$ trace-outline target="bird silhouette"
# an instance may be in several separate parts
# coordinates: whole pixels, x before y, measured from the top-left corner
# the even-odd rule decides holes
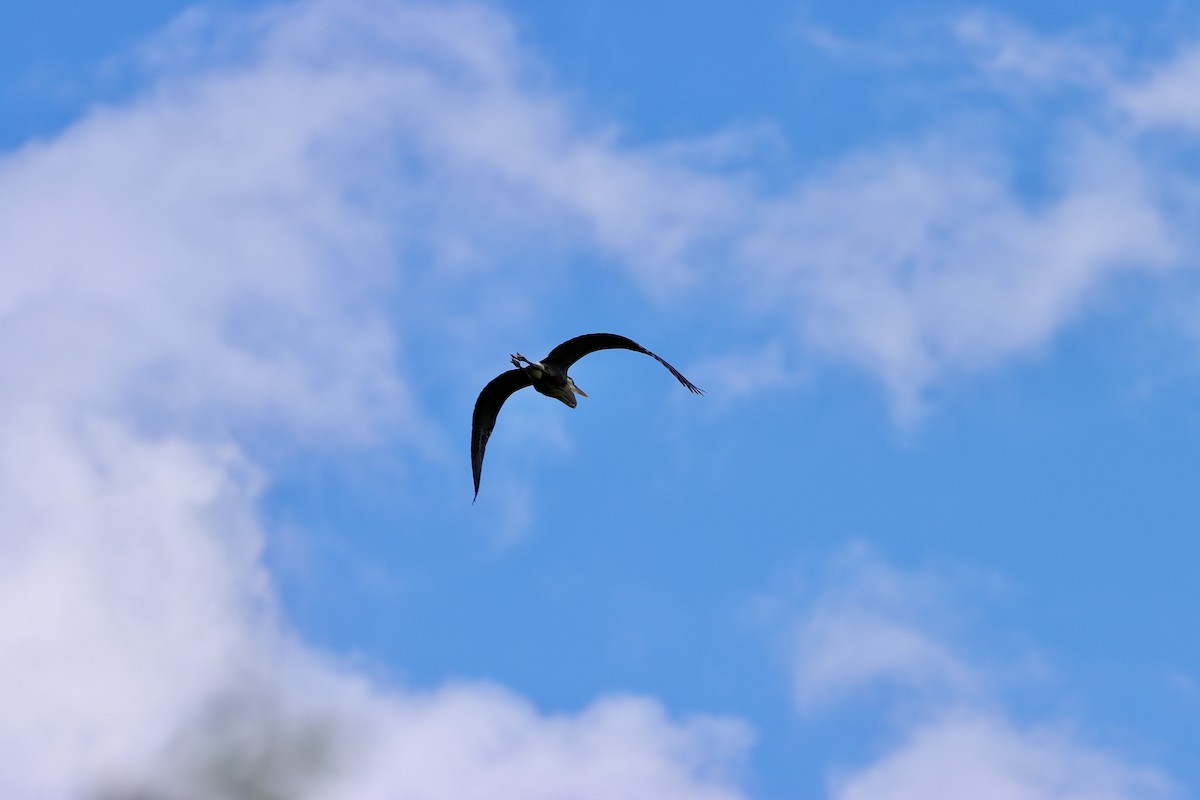
[[[559,400],[573,409],[577,404],[576,395],[589,396],[577,386],[568,374],[569,368],[582,357],[594,352],[611,349],[626,349],[650,356],[666,367],[682,385],[695,394],[703,395],[703,391],[694,385],[667,361],[627,337],[609,333],[593,333],[572,338],[557,346],[541,361],[531,361],[519,353],[509,356],[514,368],[501,374],[486,385],[478,397],[473,414],[471,456],[476,499],[479,492],[482,465],[487,443],[492,433],[500,410],[505,401],[518,390],[531,386],[539,393]]]

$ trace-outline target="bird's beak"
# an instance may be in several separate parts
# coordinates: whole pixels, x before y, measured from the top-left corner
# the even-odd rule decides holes
[[[587,393],[585,392],[577,386],[572,383],[571,387],[573,392],[584,397],[588,397]]]

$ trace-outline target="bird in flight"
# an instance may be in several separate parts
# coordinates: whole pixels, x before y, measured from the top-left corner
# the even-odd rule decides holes
[[[627,349],[650,356],[666,367],[691,392],[702,395],[703,391],[694,385],[670,364],[659,356],[626,337],[608,333],[593,333],[572,338],[554,348],[542,361],[532,361],[520,354],[509,356],[514,368],[501,374],[486,385],[478,397],[473,413],[472,436],[472,464],[476,499],[478,495],[485,448],[494,428],[499,411],[506,400],[516,391],[531,385],[539,393],[559,400],[573,409],[577,404],[576,394],[587,397],[568,374],[569,368],[582,357],[597,351],[611,349]]]

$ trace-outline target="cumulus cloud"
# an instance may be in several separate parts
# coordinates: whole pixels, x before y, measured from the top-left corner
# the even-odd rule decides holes
[[[734,786],[741,776],[741,759],[751,739],[747,728],[738,722],[702,717],[673,722],[655,701],[629,697],[604,698],[577,714],[545,715],[508,691],[490,684],[455,684],[433,692],[385,692],[346,675],[310,669],[306,673],[293,671],[248,678],[228,693],[213,698],[153,763],[136,773],[103,781],[97,795],[105,800],[198,800],[211,797],[419,798],[558,797],[695,798],[699,800],[733,800],[743,796]],[[281,686],[277,679],[282,673],[290,680]]]
[[[255,493],[255,477],[237,453],[223,448],[205,449],[180,440],[144,441],[106,420],[61,420],[31,413],[5,421],[5,446],[0,449],[0,538],[6,550],[0,594],[0,687],[6,711],[0,723],[0,748],[7,754],[0,768],[0,793],[13,797],[79,797],[82,778],[119,765],[150,760],[163,740],[203,697],[208,686],[235,666],[269,612],[266,580],[258,561],[259,537],[249,499]]]
[[[355,99],[334,82],[307,86],[303,98],[289,89],[283,76],[264,71],[164,90],[129,108],[99,110],[51,142],[31,145],[7,157],[0,168],[0,235],[4,239],[3,309],[5,370],[0,400],[78,411],[128,409],[171,426],[221,419],[285,419],[300,429],[375,427],[382,409],[394,408],[405,399],[391,368],[398,344],[369,295],[390,280],[381,270],[379,220],[360,213],[350,196],[349,175],[335,157],[355,131]],[[359,95],[357,106],[369,105],[373,98]]]
[[[459,798],[513,797],[548,798],[567,796],[585,798],[622,797],[643,798],[674,797],[728,800],[743,796],[735,787],[739,758],[751,740],[746,726],[732,721],[701,717],[679,723],[669,720],[656,702],[634,698],[607,698],[574,716],[545,716],[504,690],[486,686],[449,687],[431,696],[410,696],[393,704],[380,732],[385,740],[372,769],[347,782],[343,797],[408,796]]]

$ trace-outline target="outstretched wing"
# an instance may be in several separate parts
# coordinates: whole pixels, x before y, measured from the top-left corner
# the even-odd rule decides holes
[[[515,392],[532,384],[532,380],[523,369],[512,369],[503,373],[487,384],[478,397],[473,414],[471,451],[475,494],[476,499],[479,491],[482,464],[487,443],[494,428],[499,411],[506,400]]]
[[[703,391],[694,385],[669,363],[656,354],[624,336],[608,333],[593,333],[579,336],[568,340],[554,348],[544,360],[566,371],[571,365],[584,356],[597,351],[609,349],[626,349],[645,354],[652,357],[662,364],[691,392],[702,395]]]

